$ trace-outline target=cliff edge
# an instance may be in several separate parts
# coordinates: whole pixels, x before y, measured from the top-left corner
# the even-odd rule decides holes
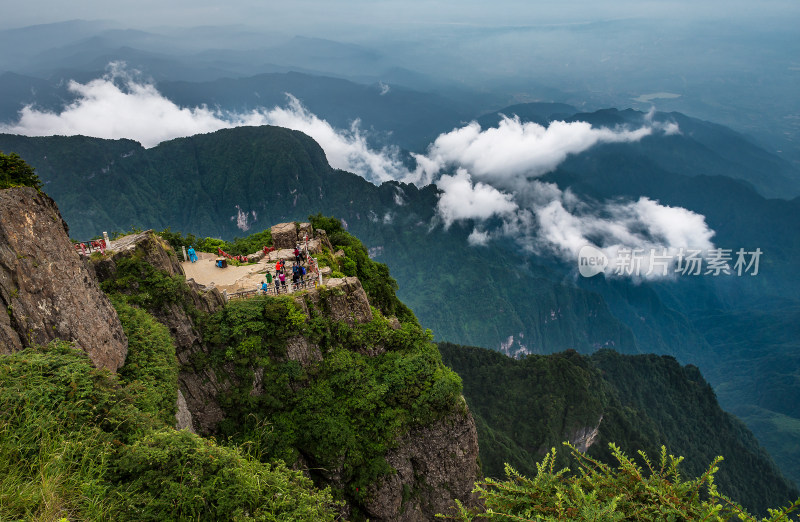
[[[0,353],[10,353],[35,344],[44,344],[56,338],[74,342],[87,353],[95,366],[115,371],[124,364],[127,353],[127,341],[115,310],[76,251],[67,234],[68,229],[52,199],[29,186],[0,190],[0,304],[6,313],[0,314]]]

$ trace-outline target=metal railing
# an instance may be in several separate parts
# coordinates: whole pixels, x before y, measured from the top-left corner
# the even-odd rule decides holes
[[[260,295],[270,295],[274,296],[281,295],[287,295],[305,289],[315,288],[319,285],[317,276],[315,275],[305,280],[297,283],[291,282],[287,280],[284,285],[277,281],[272,282],[266,291],[260,289],[252,289],[229,293],[226,291],[222,292],[227,302],[228,301],[253,297]]]

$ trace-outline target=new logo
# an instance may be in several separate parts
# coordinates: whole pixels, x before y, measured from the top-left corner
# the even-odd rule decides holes
[[[599,249],[591,245],[586,245],[579,250],[578,261],[578,267],[581,276],[589,278],[595,276],[596,274],[604,272],[605,268],[609,265],[609,261],[606,255]]]

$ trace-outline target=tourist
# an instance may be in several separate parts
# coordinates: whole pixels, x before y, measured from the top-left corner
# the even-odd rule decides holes
[[[190,260],[193,264],[195,262],[199,259],[198,258],[194,249],[193,246],[190,246],[187,252]]]

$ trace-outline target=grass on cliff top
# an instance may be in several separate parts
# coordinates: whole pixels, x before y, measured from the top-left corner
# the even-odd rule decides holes
[[[59,340],[44,347],[29,348],[13,354],[0,356],[0,520],[120,520],[143,521],[197,519],[265,521],[280,519],[303,520],[333,520],[335,504],[328,491],[318,491],[301,473],[287,469],[283,464],[263,464],[247,457],[236,448],[225,447],[185,431],[178,431],[139,407],[143,403],[139,393],[148,384],[137,378],[127,384],[109,372],[95,369],[83,352]]]

